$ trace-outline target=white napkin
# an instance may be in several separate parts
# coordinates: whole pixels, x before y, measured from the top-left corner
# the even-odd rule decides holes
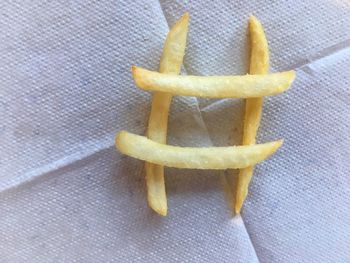
[[[350,4],[345,1],[281,1],[270,3],[263,1],[183,1],[76,1],[23,1],[16,3],[2,2],[0,20],[0,81],[0,231],[3,242],[0,242],[0,262],[346,262],[350,261],[350,140],[350,103],[350,47]],[[271,50],[271,71],[297,69],[297,79],[290,90],[284,94],[266,99],[258,141],[262,143],[284,137],[285,143],[278,153],[258,166],[241,216],[233,217],[227,200],[227,183],[233,181],[230,172],[166,169],[169,215],[165,218],[156,215],[147,207],[142,162],[119,154],[114,147],[114,136],[121,128],[141,135],[145,131],[150,105],[150,94],[135,88],[129,68],[134,64],[156,71],[168,28],[186,11],[190,12],[190,31],[184,66],[186,73],[200,75],[229,74],[245,74],[247,67],[248,55],[247,20],[250,14],[256,15],[264,25]],[[210,100],[176,97],[172,106],[169,127],[169,144],[198,146],[240,144],[243,100]]]

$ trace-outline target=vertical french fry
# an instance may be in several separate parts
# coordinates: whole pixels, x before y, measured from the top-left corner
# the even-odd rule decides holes
[[[252,15],[249,20],[249,26],[251,47],[250,64],[250,74],[267,74],[269,69],[269,58],[268,43],[261,23]],[[256,140],[256,134],[259,127],[262,112],[263,98],[252,98],[246,99],[243,135],[243,145],[255,144]],[[254,165],[240,170],[238,178],[235,205],[235,212],[239,214],[248,193],[249,184],[253,175]]]
[[[185,50],[188,30],[189,14],[185,13],[170,30],[167,36],[164,46],[159,69],[160,73],[179,74],[180,72]],[[155,92],[153,96],[151,111],[149,119],[147,135],[149,139],[164,144],[166,143],[168,116],[168,114],[172,98],[171,94],[160,92]],[[163,166],[158,165],[146,162],[145,168],[146,170],[146,175],[147,197],[149,206],[160,215],[165,216],[167,213],[167,202],[164,179],[164,170]]]

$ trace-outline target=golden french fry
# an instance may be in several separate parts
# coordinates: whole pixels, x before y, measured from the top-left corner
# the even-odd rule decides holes
[[[152,163],[165,166],[179,168],[202,169],[229,169],[244,168],[260,162],[264,160],[274,153],[282,144],[283,140],[276,141],[258,145],[219,147],[207,147],[201,148],[172,146],[155,142],[143,136],[136,135],[125,131],[120,131],[116,137],[116,146],[120,152],[129,156]]]
[[[265,75],[254,75],[232,76],[182,76],[160,73],[133,66],[132,69],[133,77],[137,86],[142,89],[165,92],[177,95],[216,98],[248,98],[275,95],[284,91],[289,88],[295,77],[295,71],[290,71]]]
[[[268,43],[261,23],[252,15],[249,20],[249,26],[251,46],[250,65],[250,74],[268,74],[269,66],[269,58]],[[251,145],[256,143],[256,134],[260,124],[261,116],[262,112],[263,98],[251,98],[246,100],[243,134],[243,145]],[[238,178],[235,205],[235,212],[239,214],[246,198],[247,197],[249,185],[253,175],[254,165],[240,170]]]
[[[251,43],[250,66],[250,74],[268,74],[269,66],[269,56],[268,43],[264,31],[263,26],[255,16],[251,16],[249,20],[250,41]]]
[[[188,29],[189,15],[187,12],[170,30],[168,34],[164,45],[163,52],[160,63],[160,72],[179,75],[185,51]],[[160,143],[166,143],[168,116],[172,95],[168,93],[159,92],[155,92],[153,96],[151,111],[149,119],[147,135],[150,139]],[[164,170],[163,166],[158,165],[146,162],[145,168],[146,174],[147,197],[149,206],[160,215],[165,216],[167,213],[167,202],[164,178]]]

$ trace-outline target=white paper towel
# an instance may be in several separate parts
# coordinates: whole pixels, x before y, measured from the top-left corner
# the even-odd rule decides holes
[[[350,31],[350,4],[346,1],[281,1],[268,3],[264,1],[144,1],[105,1],[17,1],[1,3],[0,34],[0,117],[0,233],[3,240],[0,244],[0,262],[350,262],[350,167],[349,162],[350,100]],[[186,10],[190,12],[190,31],[184,66],[187,73],[201,75],[226,74],[244,74],[247,67],[247,18],[254,13],[264,24],[271,51],[271,71],[297,69],[297,80],[287,93],[266,99],[259,137],[260,143],[285,137],[285,145],[271,159],[257,166],[242,217],[233,218],[223,190],[224,172],[166,169],[169,215],[165,218],[157,216],[147,207],[142,162],[120,155],[114,148],[114,134],[122,128],[140,134],[144,133],[150,105],[150,95],[135,88],[129,69],[132,64],[156,70],[167,30]],[[223,145],[240,144],[243,100],[210,100],[176,97],[172,106],[169,127],[169,143],[180,145]]]

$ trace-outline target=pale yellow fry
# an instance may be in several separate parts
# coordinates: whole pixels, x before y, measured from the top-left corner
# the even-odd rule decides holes
[[[269,58],[268,43],[264,32],[263,27],[256,17],[251,16],[249,20],[249,26],[251,46],[250,65],[250,74],[268,74],[269,66]],[[263,102],[263,98],[251,98],[246,100],[243,134],[243,145],[250,145],[256,143],[256,135],[260,124]],[[253,175],[254,165],[240,170],[238,178],[235,205],[235,212],[239,214],[246,198],[247,197],[249,185]]]
[[[172,73],[176,75],[180,73],[182,62],[183,64],[183,59],[185,52],[186,43],[188,31],[189,19],[189,13],[185,13],[173,26],[170,30],[167,36],[163,49],[163,53],[161,58],[159,71],[162,73]]]
[[[245,146],[211,147],[201,148],[172,146],[155,142],[143,136],[136,135],[122,130],[116,137],[116,146],[120,152],[129,156],[152,163],[170,167],[180,168],[201,169],[229,169],[244,168],[260,162],[264,160],[274,153],[282,144],[283,140],[276,141],[263,144]]]
[[[160,63],[160,72],[179,75],[185,52],[186,42],[188,30],[189,15],[187,12],[170,30],[168,34],[164,45],[163,52]],[[160,143],[166,143],[167,130],[168,116],[172,95],[168,93],[159,92],[155,92],[153,96],[151,111],[149,119],[147,135],[150,139]],[[145,168],[146,174],[147,197],[149,206],[160,215],[165,216],[167,213],[167,202],[164,178],[164,167],[162,166],[146,162]]]
[[[133,77],[137,86],[142,89],[149,90],[166,92],[176,95],[215,98],[245,98],[275,95],[284,91],[289,88],[295,77],[295,71],[289,71],[270,74],[265,76],[259,75],[227,76],[182,76],[160,73],[133,66],[132,69]]]

